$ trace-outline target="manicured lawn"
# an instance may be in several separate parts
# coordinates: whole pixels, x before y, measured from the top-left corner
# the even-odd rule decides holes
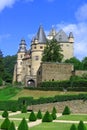
[[[30,97],[28,96],[35,98],[36,99],[42,97],[52,97],[56,95],[70,95],[84,93],[85,94],[86,93],[87,95],[87,92],[65,92],[67,93],[60,91],[46,91],[36,90],[32,90],[22,89],[22,90],[10,99],[15,100],[16,100],[20,97]]]
[[[57,123],[54,122],[50,123],[42,123],[39,125],[35,126],[29,129],[32,130],[70,130],[70,128],[72,124],[64,123]]]
[[[19,114],[15,114],[17,115],[8,116],[11,118],[24,118],[28,119],[30,114],[31,113],[21,113]]]
[[[68,95],[79,94],[84,93],[82,94],[87,94],[87,92],[66,92],[66,93],[62,91],[47,91],[35,90],[31,90],[20,88],[15,87],[11,86],[1,89],[0,90],[0,100],[16,100],[20,97],[32,97],[36,99],[42,97],[52,97],[56,95]]]
[[[8,100],[12,98],[10,97],[14,97],[18,92],[19,94],[19,91],[23,90],[15,87],[7,87],[0,90],[0,100]]]
[[[68,120],[77,121],[82,120],[83,121],[87,121],[87,115],[64,115],[62,116],[57,118],[57,120]]]

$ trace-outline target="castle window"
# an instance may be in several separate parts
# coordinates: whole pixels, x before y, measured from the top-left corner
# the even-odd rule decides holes
[[[43,46],[40,46],[40,49],[43,49]]]
[[[34,46],[34,49],[36,49],[36,46]]]
[[[39,56],[35,56],[35,60],[39,60]]]

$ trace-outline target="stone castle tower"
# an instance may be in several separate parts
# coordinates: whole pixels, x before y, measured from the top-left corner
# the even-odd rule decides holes
[[[74,47],[73,42],[74,44],[74,38],[72,33],[71,31],[68,37],[65,32],[62,30],[61,29],[58,33],[53,27],[52,29],[47,37],[46,36],[44,30],[42,26],[40,26],[36,35],[33,39],[32,38],[30,50],[27,50],[26,47],[26,43],[24,39],[22,39],[19,45],[19,49],[17,55],[17,62],[14,68],[14,71],[13,82],[21,82],[25,84],[27,86],[36,86],[37,84],[37,72],[40,66],[41,62],[42,54],[47,42],[47,38],[49,40],[56,39],[59,44],[60,44],[63,51],[62,52],[64,56],[64,59],[62,60],[69,59],[74,56],[73,51],[74,53],[73,45]]]

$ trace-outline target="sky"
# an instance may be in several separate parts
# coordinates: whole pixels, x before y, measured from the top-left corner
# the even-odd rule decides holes
[[[30,47],[32,38],[37,32],[40,25],[42,25],[46,33],[47,34],[51,29],[53,27],[58,31],[61,29],[63,29],[66,33],[68,36],[69,32],[73,32],[74,37],[75,41],[74,46],[74,56],[81,60],[85,57],[87,56],[87,0],[0,0],[0,50],[2,50],[4,56],[10,55],[14,55],[17,53],[21,39],[23,38],[26,40],[27,48],[28,50]]]

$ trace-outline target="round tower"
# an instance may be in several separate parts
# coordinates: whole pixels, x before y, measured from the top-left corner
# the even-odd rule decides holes
[[[31,75],[37,75],[37,71],[40,65],[43,51],[47,41],[46,38],[46,36],[44,30],[42,26],[40,26],[36,36],[33,41],[31,45],[31,57],[32,61],[31,70]]]
[[[21,41],[19,45],[19,49],[17,55],[17,82],[21,82],[22,80],[22,76],[21,78],[22,74],[22,63],[23,63],[22,59],[23,59],[25,54],[27,50],[26,49],[26,43],[24,39],[21,39]]]

